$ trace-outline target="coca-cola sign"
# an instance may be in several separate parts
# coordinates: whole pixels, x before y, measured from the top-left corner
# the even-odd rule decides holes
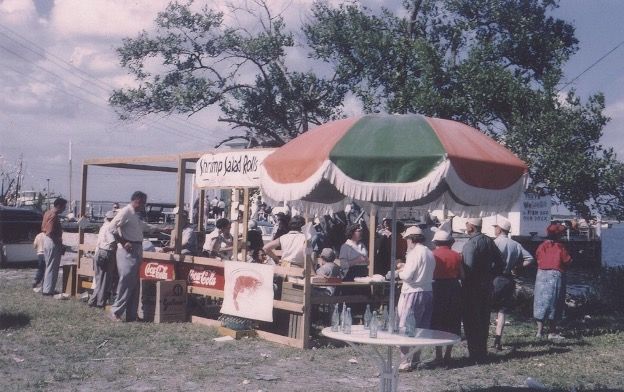
[[[140,276],[142,279],[161,280],[172,280],[174,277],[174,269],[172,264],[166,263],[162,263],[154,261],[143,260],[140,271]]]
[[[222,290],[224,286],[224,274],[222,268],[206,267],[196,265],[192,265],[187,269],[185,268],[181,269],[181,273],[186,275],[188,285],[193,286],[210,288]]]
[[[208,270],[198,271],[191,269],[188,276],[188,282],[191,284],[196,284],[204,286],[215,286],[217,281],[216,274],[214,270]]]

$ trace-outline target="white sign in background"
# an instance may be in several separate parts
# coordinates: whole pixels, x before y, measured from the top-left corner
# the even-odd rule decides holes
[[[231,261],[224,261],[224,268],[225,281],[224,290],[224,297],[221,310],[221,313],[245,318],[270,322],[273,322],[273,301],[274,297],[273,284],[274,266],[262,264],[250,263]]]
[[[197,161],[196,165],[195,184],[198,188],[217,187],[260,187],[260,166],[266,157],[275,150],[271,149],[259,149],[257,150],[249,150],[227,151],[215,153],[209,153],[204,155]]]

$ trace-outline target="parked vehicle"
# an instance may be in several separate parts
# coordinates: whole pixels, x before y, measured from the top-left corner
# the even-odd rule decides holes
[[[42,213],[36,210],[29,208],[21,208],[0,206],[0,267],[6,265],[6,263],[29,262],[37,260],[36,250],[32,247],[34,238],[40,231],[42,222]]]

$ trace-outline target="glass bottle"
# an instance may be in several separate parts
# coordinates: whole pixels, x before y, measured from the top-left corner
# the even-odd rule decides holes
[[[366,310],[363,317],[364,327],[364,329],[369,329],[370,321],[371,323],[372,314],[370,309],[370,305],[367,305]]]
[[[382,306],[382,312],[381,316],[382,320],[381,330],[384,331],[388,331],[388,329],[389,317],[387,309],[385,306]]]
[[[369,326],[369,337],[372,338],[377,338],[377,335],[379,327],[379,319],[378,321],[379,316],[375,310],[372,314]]]
[[[345,328],[343,332],[346,334],[351,334],[352,319],[351,314],[351,308],[347,308],[346,313],[344,325],[345,325]]]
[[[341,332],[345,332],[346,311],[347,307],[345,302],[343,302],[341,314],[340,324],[341,328]]]
[[[340,320],[339,305],[335,303],[331,322],[332,322],[331,326],[331,330],[332,332],[336,332],[340,331]]]

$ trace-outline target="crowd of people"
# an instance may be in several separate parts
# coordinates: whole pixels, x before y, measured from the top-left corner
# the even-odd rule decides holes
[[[402,236],[407,240],[407,250],[404,263],[397,264],[397,273],[403,284],[397,308],[400,327],[404,327],[407,315],[413,313],[418,328],[427,328],[449,332],[460,335],[462,323],[467,343],[470,360],[478,363],[486,359],[491,311],[497,312],[497,322],[493,345],[496,350],[502,350],[502,338],[506,314],[513,309],[515,289],[514,275],[519,268],[525,267],[534,262],[534,258],[517,242],[510,238],[511,224],[506,220],[500,220],[495,229],[496,238],[492,239],[481,232],[482,222],[481,218],[471,218],[466,221],[466,232],[470,237],[459,253],[451,249],[453,238],[450,232],[442,230],[436,231],[433,238],[434,247],[433,251],[424,246],[425,236],[419,227],[409,227]],[[534,303],[534,317],[537,323],[537,338],[562,339],[556,332],[556,322],[561,319],[565,296],[565,271],[571,259],[563,244],[558,241],[565,228],[557,223],[547,227],[548,239],[539,245],[536,254],[538,272],[535,286]],[[410,370],[420,362],[418,352],[409,359],[407,349],[403,349],[399,370]],[[434,364],[448,362],[451,356],[451,347],[437,347]],[[544,323],[549,323],[549,335],[544,335]]]
[[[511,223],[500,218],[495,228],[496,239],[481,233],[482,221],[479,217],[466,220],[467,241],[459,253],[452,249],[454,239],[450,230],[445,225],[434,232],[431,249],[425,244],[427,238],[422,228],[397,222],[395,236],[390,219],[384,219],[376,234],[375,272],[385,275],[392,268],[390,263],[392,242],[396,243],[396,275],[402,284],[397,307],[398,328],[404,327],[409,314],[413,314],[417,328],[430,328],[460,335],[462,322],[470,359],[478,363],[486,358],[491,311],[497,312],[494,349],[502,350],[502,337],[507,314],[513,309],[516,271],[535,262],[533,256],[509,236]],[[363,238],[368,238],[368,229],[357,214],[341,218],[327,217],[317,219],[307,228],[303,216],[276,215],[273,239],[265,244],[253,220],[248,224],[248,262],[280,265],[288,267],[304,267],[305,259],[314,260],[314,271],[318,276],[349,281],[369,275],[369,253]],[[143,234],[148,226],[140,216],[148,197],[145,193],[138,191],[133,193],[127,206],[109,211],[99,232],[94,260],[94,290],[88,302],[89,306],[102,308],[113,298],[109,319],[116,321],[136,321],[139,302],[139,271],[143,250]],[[562,315],[565,293],[565,272],[572,259],[559,239],[566,229],[563,225],[551,224],[546,232],[548,238],[538,246],[536,256],[538,269],[534,293],[534,316],[537,322],[537,338],[561,339],[555,326]],[[65,248],[62,242],[62,229],[59,216],[67,206],[67,201],[59,197],[44,215],[41,234],[33,242],[40,258],[33,286],[45,296],[54,296],[61,256]],[[235,237],[231,233],[232,222],[224,217],[217,218],[214,230],[206,235],[200,251],[194,226],[190,224],[186,211],[179,214],[182,235],[181,246],[182,254],[195,254],[232,261]],[[407,349],[401,349],[400,370],[410,370],[419,363],[419,352],[409,358]],[[451,347],[436,347],[436,363],[445,363],[451,359]],[[316,287],[317,292],[324,295],[334,295],[335,287]],[[342,239],[337,235],[336,227],[343,229]],[[165,247],[164,251],[171,251],[174,247]]]

